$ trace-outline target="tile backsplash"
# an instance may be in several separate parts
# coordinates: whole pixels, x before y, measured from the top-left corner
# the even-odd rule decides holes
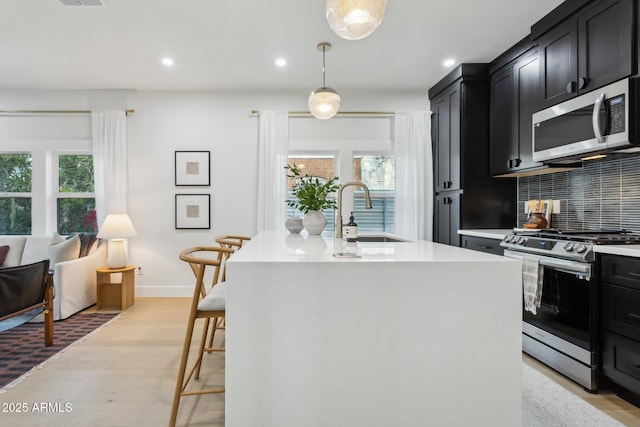
[[[598,161],[585,162],[582,168],[573,170],[542,175],[518,178],[518,215],[517,226],[522,226],[527,219],[524,209],[524,201],[532,199],[552,199],[560,201],[560,213],[552,213],[551,227],[561,229],[625,229],[640,232],[640,156],[620,158],[609,158]]]

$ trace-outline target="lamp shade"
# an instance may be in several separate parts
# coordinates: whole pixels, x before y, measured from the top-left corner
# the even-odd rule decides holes
[[[108,214],[99,230],[97,237],[99,238],[114,239],[118,239],[130,237],[135,237],[137,233],[132,222],[127,214]]]
[[[339,111],[340,105],[340,95],[334,90],[327,87],[322,87],[312,92],[308,100],[308,105],[310,113],[315,117],[322,120],[331,118]]]
[[[336,35],[344,39],[351,40],[357,40],[365,38],[374,32],[381,23],[384,17],[386,5],[386,0],[326,0],[326,14],[329,25]]]

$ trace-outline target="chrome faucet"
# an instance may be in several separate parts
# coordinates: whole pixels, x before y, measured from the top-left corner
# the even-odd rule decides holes
[[[365,192],[365,200],[366,198],[365,207],[367,209],[372,209],[372,206],[368,187],[364,183],[357,181],[352,182],[348,182],[341,185],[338,191],[337,206],[338,212],[336,221],[335,238],[342,238],[343,235],[342,230],[342,222],[343,224],[342,215],[342,193],[344,188],[350,186],[358,186],[362,187]]]

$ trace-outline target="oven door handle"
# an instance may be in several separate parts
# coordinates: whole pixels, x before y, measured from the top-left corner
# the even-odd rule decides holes
[[[515,259],[533,258],[537,259],[540,265],[568,273],[575,274],[589,279],[591,275],[591,265],[587,263],[583,263],[572,261],[553,258],[534,255],[532,254],[523,255],[514,251],[504,250],[504,256]]]

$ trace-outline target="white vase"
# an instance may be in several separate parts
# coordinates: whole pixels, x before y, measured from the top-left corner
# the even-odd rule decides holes
[[[320,235],[326,227],[327,221],[322,211],[314,210],[308,212],[303,219],[303,223],[304,227],[310,235]]]
[[[291,217],[286,220],[285,225],[286,228],[290,233],[295,234],[299,234],[302,229],[304,228],[302,218],[298,217]]]

